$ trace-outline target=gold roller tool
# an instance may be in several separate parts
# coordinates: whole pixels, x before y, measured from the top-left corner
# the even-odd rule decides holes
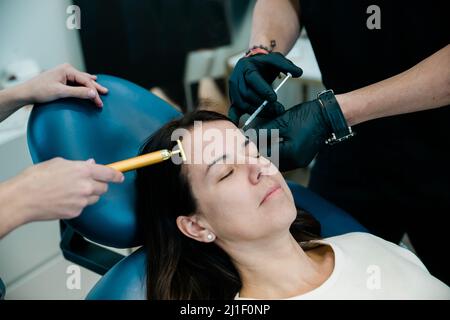
[[[107,166],[122,172],[125,172],[137,169],[146,166],[152,165],[169,159],[175,154],[180,154],[184,163],[186,160],[186,156],[180,140],[177,140],[178,150],[173,151],[166,149],[161,150],[124,160],[109,164]]]

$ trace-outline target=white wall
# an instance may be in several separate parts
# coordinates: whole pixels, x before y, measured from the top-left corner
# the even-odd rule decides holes
[[[72,63],[76,68],[84,69],[82,53],[77,30],[68,30],[66,27],[66,20],[68,16],[65,9],[71,4],[71,0],[0,0],[0,70],[9,63],[26,58],[31,58],[37,61],[42,69],[47,69],[61,63],[67,62]]]
[[[58,223],[53,221],[32,223],[17,229],[0,241],[0,275],[7,287],[6,299],[78,299],[82,299],[99,277],[89,271],[82,269],[81,278],[81,290],[68,290],[65,285],[67,277],[66,270],[69,263],[62,258],[59,247]],[[72,3],[68,0],[0,0],[0,71],[11,62],[26,59],[34,59],[43,71],[65,62],[69,62],[77,68],[84,69],[81,47],[77,31],[66,29],[66,7]],[[0,137],[0,182],[16,175],[25,168],[32,164],[27,148],[25,130],[11,138]]]

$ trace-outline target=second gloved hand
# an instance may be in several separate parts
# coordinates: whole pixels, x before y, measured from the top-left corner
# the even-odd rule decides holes
[[[229,113],[229,117],[237,124],[241,116],[245,113],[252,114],[266,99],[270,103],[261,111],[260,116],[272,118],[284,112],[284,107],[277,101],[277,96],[271,85],[278,75],[282,72],[286,74],[291,73],[294,78],[302,75],[303,71],[280,53],[276,52],[266,54],[258,54],[240,59],[237,64],[229,80],[229,90],[231,105]]]
[[[292,170],[301,167],[305,167],[313,160],[319,149],[332,134],[332,126],[318,99],[302,103],[291,108],[271,121],[257,127],[255,129],[267,129],[270,140],[271,129],[279,129],[279,136],[282,140],[279,145],[279,155],[280,171]]]

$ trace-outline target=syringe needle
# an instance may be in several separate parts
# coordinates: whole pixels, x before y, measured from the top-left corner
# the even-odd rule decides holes
[[[268,103],[268,102],[266,99],[255,111],[246,121],[241,129],[245,131],[246,128],[254,119],[262,110]],[[278,91],[290,77],[292,77],[293,76],[289,73],[288,72],[286,76],[283,80],[274,90],[276,94]]]

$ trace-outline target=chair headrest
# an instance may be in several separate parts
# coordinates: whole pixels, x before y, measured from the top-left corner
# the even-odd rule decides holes
[[[104,107],[100,110],[92,102],[79,99],[62,99],[34,107],[28,123],[28,145],[34,164],[56,157],[61,157],[71,160],[86,160],[93,157],[98,164],[106,164],[136,156],[141,145],[148,136],[170,120],[180,116],[179,112],[171,106],[145,89],[128,81],[113,76],[99,75],[97,81],[109,89],[108,95],[102,96]],[[67,221],[74,229],[90,240],[105,245],[120,248],[133,247],[141,244],[136,223],[134,182],[135,171],[125,173],[125,183],[117,185],[111,184],[107,193],[94,205],[86,207],[79,217]]]

